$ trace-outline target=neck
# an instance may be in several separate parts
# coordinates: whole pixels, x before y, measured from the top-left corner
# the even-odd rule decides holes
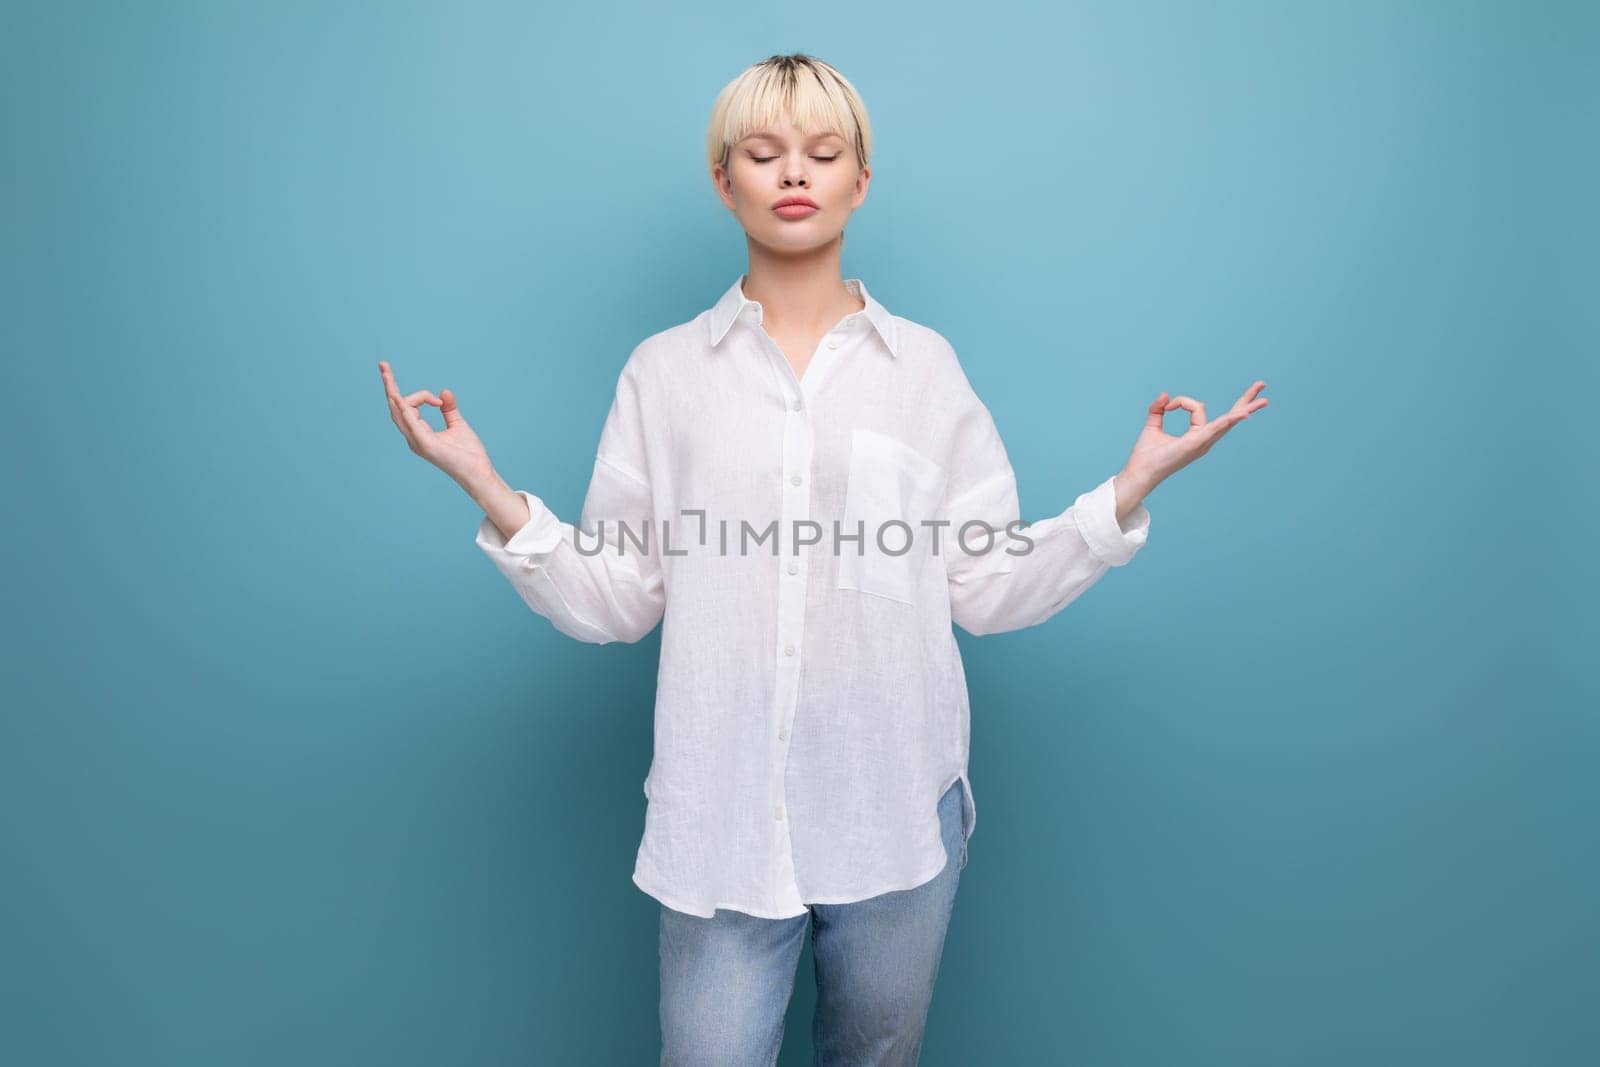
[[[752,241],[749,245],[749,266],[744,275],[743,290],[746,297],[762,304],[764,325],[768,332],[828,330],[847,314],[863,310],[865,304],[844,286],[841,271],[840,241],[834,241],[823,247],[800,255],[778,255]]]

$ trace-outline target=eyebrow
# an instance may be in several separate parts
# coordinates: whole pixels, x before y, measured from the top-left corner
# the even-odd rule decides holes
[[[780,141],[784,139],[777,134],[767,131],[756,131],[745,136],[739,143],[750,140],[759,139]],[[842,135],[834,131],[828,131],[823,133],[812,135],[805,140],[810,141],[816,141],[831,138],[836,138],[842,141],[846,139]]]

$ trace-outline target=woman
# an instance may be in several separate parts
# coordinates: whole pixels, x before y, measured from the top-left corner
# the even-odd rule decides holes
[[[662,1063],[773,1063],[804,937],[810,927],[819,983],[814,1040],[822,1064],[915,1063],[952,905],[976,815],[967,776],[970,707],[953,623],[976,635],[1017,629],[1047,620],[1144,544],[1148,523],[1143,497],[1266,402],[1257,381],[1224,416],[1208,422],[1200,402],[1159,394],[1125,466],[1060,514],[1022,527],[1014,474],[989,412],[974,394],[952,347],[937,331],[891,313],[839,267],[846,221],[867,198],[871,136],[866,110],[852,85],[831,66],[806,55],[775,56],[746,70],[718,95],[708,133],[708,167],[719,196],[746,234],[749,267],[709,309],[638,344],[621,370],[577,527],[500,478],[449,390],[401,395],[387,364],[379,362],[393,418],[413,451],[446,471],[484,510],[476,541],[530,607],[578,641],[636,641],[662,622],[652,764],[645,780],[646,823],[633,880],[660,903]],[[1180,406],[1191,413],[1187,433],[1166,436],[1162,415]],[[435,432],[419,414],[421,404],[440,406],[447,427]]]

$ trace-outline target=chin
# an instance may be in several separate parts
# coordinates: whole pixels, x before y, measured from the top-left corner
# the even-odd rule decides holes
[[[794,232],[772,236],[747,232],[756,242],[772,252],[798,254],[816,251],[838,241],[840,234],[836,232],[823,234],[813,233],[802,234]]]

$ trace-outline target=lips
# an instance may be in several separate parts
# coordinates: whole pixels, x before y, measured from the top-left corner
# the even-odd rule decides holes
[[[777,202],[772,210],[781,217],[788,219],[799,219],[807,217],[820,210],[814,203],[805,198],[795,197],[788,197]]]

